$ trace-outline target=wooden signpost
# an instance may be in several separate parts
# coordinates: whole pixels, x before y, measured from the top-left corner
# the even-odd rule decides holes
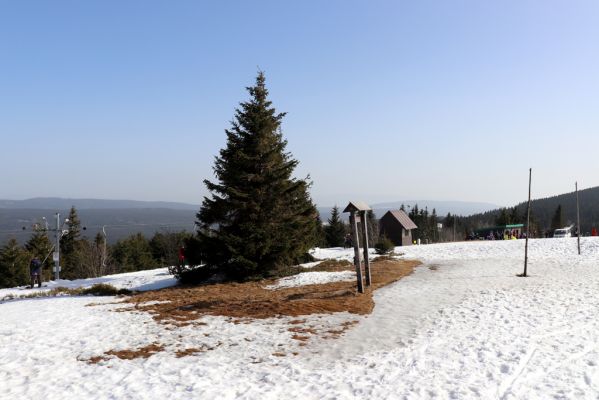
[[[350,224],[352,232],[352,237],[354,248],[354,264],[356,269],[358,293],[364,293],[364,281],[362,272],[360,252],[360,245],[358,229],[358,217],[361,223],[361,234],[363,246],[364,274],[366,287],[371,286],[371,276],[368,252],[368,242],[367,219],[366,212],[372,209],[366,204],[362,202],[350,202],[343,212],[350,212]]]

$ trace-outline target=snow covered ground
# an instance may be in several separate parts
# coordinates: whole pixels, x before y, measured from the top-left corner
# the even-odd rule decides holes
[[[528,278],[515,277],[523,270],[524,241],[471,242],[397,248],[404,258],[424,261],[413,274],[376,292],[374,313],[364,317],[344,313],[305,317],[303,325],[320,332],[348,321],[359,321],[336,340],[316,335],[303,345],[292,337],[291,318],[276,318],[239,324],[223,317],[204,317],[199,324],[176,329],[156,323],[146,313],[110,311],[124,307],[109,297],[70,297],[11,300],[0,305],[0,399],[140,399],[155,398],[194,399],[277,399],[281,398],[332,399],[378,398],[393,399],[548,399],[598,399],[599,391],[599,238],[582,238],[582,255],[578,257],[575,238],[530,240]],[[145,288],[174,283],[161,271],[106,277],[116,287]],[[84,361],[110,350],[141,348],[153,343],[162,344],[166,349],[146,359],[122,360],[114,357],[91,365]],[[352,259],[351,249],[315,249],[318,258]],[[206,350],[178,359],[176,352],[190,348]]]
[[[41,288],[36,287],[32,289],[26,286],[12,288],[0,289],[0,301],[13,297],[17,298],[28,294],[40,292],[46,292],[58,287],[73,288],[87,288],[99,283],[109,284],[119,289],[124,288],[132,290],[141,291],[153,290],[176,285],[177,281],[173,276],[169,274],[167,267],[153,270],[103,276],[104,277],[96,278],[73,280],[63,280],[44,282]]]

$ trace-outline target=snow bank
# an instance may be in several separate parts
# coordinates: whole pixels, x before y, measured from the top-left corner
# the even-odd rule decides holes
[[[95,278],[72,280],[63,280],[44,282],[41,288],[36,287],[32,289],[25,286],[14,288],[0,289],[0,300],[12,297],[18,297],[32,293],[39,292],[45,292],[57,287],[76,288],[87,288],[99,283],[109,284],[119,289],[124,288],[137,291],[141,291],[154,290],[176,285],[177,281],[173,276],[169,274],[167,267],[158,269],[111,275]]]
[[[276,284],[267,286],[264,288],[273,290],[283,288],[296,287],[306,285],[331,283],[332,282],[357,280],[355,271],[321,272],[311,271],[313,272],[305,272],[289,277],[279,279]]]

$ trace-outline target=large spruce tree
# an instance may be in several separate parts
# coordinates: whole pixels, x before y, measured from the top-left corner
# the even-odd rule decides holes
[[[277,113],[269,100],[264,76],[261,71],[257,76],[255,86],[247,88],[251,99],[240,104],[230,128],[226,130],[227,143],[215,160],[214,172],[218,182],[204,181],[212,196],[205,197],[197,218],[201,228],[199,233],[208,267],[217,268],[232,278],[239,279],[277,275],[282,269],[298,260],[314,243],[317,212],[308,192],[309,184],[306,180],[292,178],[292,174],[298,163],[285,149],[287,144],[281,133],[281,121],[286,113]]]

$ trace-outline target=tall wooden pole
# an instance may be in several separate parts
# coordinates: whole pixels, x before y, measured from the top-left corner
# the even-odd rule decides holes
[[[369,242],[368,244],[367,221],[366,211],[360,211],[361,224],[362,228],[362,237],[363,251],[365,270],[365,284],[368,288],[371,284],[371,276],[369,259],[368,254]]]
[[[356,270],[358,293],[364,293],[364,289],[362,275],[360,258],[359,241],[357,222],[356,220],[355,211],[351,210],[350,213],[350,225],[351,225],[354,248],[354,262]]]
[[[581,227],[580,222],[579,203],[579,200],[577,182],[575,182],[576,195],[577,215],[577,232],[578,230],[577,239],[578,253],[580,256],[581,252],[580,243]]]
[[[525,252],[524,271],[522,275],[520,276],[526,277],[527,275],[527,271],[528,249],[528,242],[530,234],[530,220],[531,198],[531,180],[532,168],[530,168],[529,171],[529,191],[528,195],[527,218],[527,228],[526,226],[527,231],[525,241]]]

